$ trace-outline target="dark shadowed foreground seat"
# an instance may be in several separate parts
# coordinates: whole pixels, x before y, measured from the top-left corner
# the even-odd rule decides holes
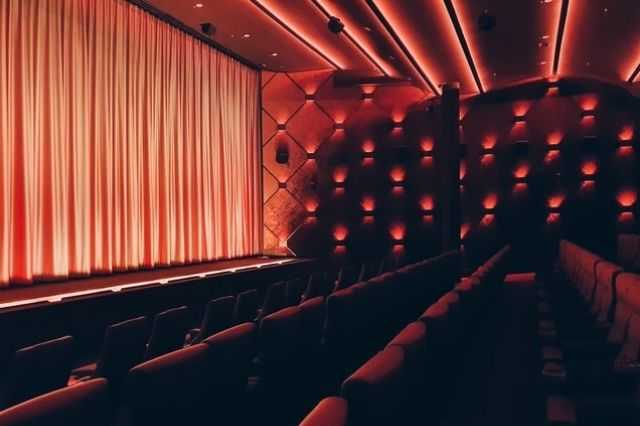
[[[348,417],[348,404],[345,399],[338,397],[327,397],[318,403],[316,407],[308,414],[300,424],[300,426],[346,426]]]
[[[106,330],[103,345],[97,363],[92,364],[75,369],[72,373],[75,377],[103,377],[109,380],[110,390],[117,390],[132,367],[142,361],[146,350],[147,328],[147,317],[139,317],[109,326]]]
[[[199,328],[191,331],[193,338],[190,343],[198,343],[210,336],[231,326],[233,319],[233,313],[235,302],[235,298],[232,296],[228,296],[219,298],[209,301],[206,307],[202,322]]]
[[[404,365],[404,350],[399,346],[391,346],[380,352],[373,357],[343,382],[342,387],[342,395],[349,403],[349,425],[378,425],[407,424],[408,418],[406,409],[402,404],[406,402],[407,392],[403,369]]]
[[[184,343],[185,336],[188,330],[190,322],[190,312],[187,306],[180,307],[167,310],[156,315],[150,338],[147,347],[145,359],[151,359],[178,349],[182,347]]]
[[[136,366],[129,373],[125,397],[132,425],[160,425],[187,424],[201,417],[208,408],[208,400],[210,396],[211,383],[213,379],[208,361],[208,345],[198,344],[172,352],[150,360]]]
[[[54,391],[32,399],[0,412],[0,424],[4,426],[66,426],[81,425],[104,426],[112,424],[113,414],[108,393],[108,387],[106,379],[94,379],[79,384]]]
[[[20,349],[16,352],[9,366],[6,380],[3,387],[3,407],[8,407],[66,386],[71,369],[73,352],[73,337],[66,336]]]

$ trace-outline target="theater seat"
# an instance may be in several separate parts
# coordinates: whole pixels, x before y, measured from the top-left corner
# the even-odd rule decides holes
[[[316,407],[306,416],[300,424],[300,426],[346,426],[348,417],[348,404],[345,399],[338,397],[327,397],[318,403]]]
[[[273,284],[267,289],[264,301],[261,308],[259,317],[262,318],[275,312],[286,307],[287,303],[286,284],[283,282],[279,282]]]
[[[232,296],[227,296],[208,301],[200,328],[191,330],[190,334],[194,337],[188,342],[192,344],[198,343],[210,336],[231,326],[233,318],[233,312],[236,299]]]
[[[107,328],[102,348],[97,363],[92,364],[73,370],[72,375],[77,378],[90,377],[103,377],[109,380],[111,390],[119,389],[129,370],[135,365],[143,361],[146,349],[147,329],[147,317],[139,317],[112,325]]]
[[[79,384],[50,392],[22,403],[0,412],[0,424],[4,426],[61,426],[82,425],[103,426],[112,425],[113,411],[109,398],[107,381],[103,379],[94,379]]]
[[[164,425],[187,424],[201,418],[208,409],[209,402],[212,397],[211,387],[214,377],[211,372],[208,355],[209,346],[205,344],[198,344],[165,354],[133,367],[129,373],[126,392],[126,405],[129,411],[131,425]]]
[[[180,307],[167,310],[156,315],[144,358],[148,360],[178,349],[183,347],[185,336],[187,333],[190,323],[190,312],[187,306]]]
[[[407,412],[401,404],[407,400],[407,389],[403,370],[404,366],[404,350],[399,346],[393,346],[385,349],[374,356],[357,370],[342,383],[341,396],[349,402],[349,426],[408,424]]]
[[[234,325],[240,324],[246,322],[250,322],[255,320],[257,316],[259,307],[259,300],[257,290],[248,290],[242,292],[237,295],[234,308],[232,323]]]
[[[73,339],[70,335],[20,349],[15,354],[7,370],[7,376],[2,389],[2,401],[3,407],[8,407],[66,386],[71,369],[73,353]]]

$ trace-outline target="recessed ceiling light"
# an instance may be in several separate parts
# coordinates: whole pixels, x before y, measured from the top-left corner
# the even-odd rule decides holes
[[[587,67],[590,67],[591,66],[591,62],[589,61],[587,61],[586,64]]]
[[[606,13],[610,10],[606,7],[603,9],[604,13]]]
[[[544,41],[542,41],[538,43],[538,47],[543,48],[541,47],[546,47],[548,46],[548,42]]]
[[[365,26],[363,27],[365,31],[369,32],[373,32],[372,31],[371,27],[367,26]]]
[[[272,58],[273,57],[277,57],[279,54],[276,52],[272,52],[274,53],[271,53]]]
[[[546,65],[547,63],[547,61],[540,61],[539,64],[542,65]]]
[[[552,2],[554,0],[540,0],[540,3],[543,4],[548,4]]]
[[[389,55],[388,58],[388,59],[393,61],[394,59],[395,61],[395,57],[393,55]]]
[[[546,40],[550,38],[551,37],[547,34],[543,35],[540,37],[542,40]]]
[[[245,33],[241,36],[245,39],[251,38],[251,34],[249,33]]]
[[[204,6],[204,4],[202,3],[196,3],[194,6],[194,8],[203,8]]]

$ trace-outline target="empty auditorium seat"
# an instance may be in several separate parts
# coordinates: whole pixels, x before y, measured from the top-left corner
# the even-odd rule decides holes
[[[617,261],[626,271],[635,272],[640,272],[640,235],[630,234],[619,234],[617,242]]]
[[[278,282],[269,286],[266,292],[263,304],[259,312],[259,317],[262,318],[287,306],[287,301],[286,284],[283,282]]]
[[[91,380],[72,386],[50,392],[24,402],[0,412],[0,424],[4,426],[55,426],[82,425],[107,426],[112,424],[113,418],[113,408],[109,398],[107,380],[99,378]]]
[[[127,381],[126,400],[130,420],[132,425],[160,425],[187,424],[201,418],[209,409],[210,401],[216,396],[211,393],[211,385],[215,378],[210,369],[208,354],[209,346],[205,344],[197,344],[192,346],[174,351],[149,360],[132,368]]]
[[[89,377],[103,377],[108,379],[112,390],[118,389],[131,368],[142,361],[145,355],[147,339],[147,317],[139,317],[108,326],[106,330],[103,344],[97,362],[74,370],[71,374],[78,378]]]
[[[335,280],[330,277],[328,273],[322,271],[318,271],[313,273],[309,278],[308,283],[302,298],[303,301],[320,296],[325,297],[329,295],[333,290],[335,286]]]
[[[309,279],[308,277],[298,277],[287,281],[286,286],[286,301],[287,306],[293,306],[298,304],[302,301],[303,295],[305,292]]]
[[[347,288],[357,282],[360,273],[360,269],[359,265],[346,264],[342,266],[339,272],[334,290],[334,291]]]
[[[240,293],[236,296],[235,304],[233,314],[232,324],[237,325],[246,322],[254,321],[257,317],[259,306],[259,298],[257,290],[248,290]]]
[[[20,349],[14,355],[7,370],[7,375],[2,387],[2,407],[8,407],[66,386],[70,373],[73,360],[73,339],[70,335]]]
[[[300,426],[347,426],[348,414],[348,404],[345,399],[338,397],[327,397],[319,402],[315,408],[306,416],[300,424]]]
[[[210,336],[231,326],[233,318],[233,312],[235,304],[235,298],[232,296],[226,296],[209,301],[206,306],[204,315],[200,327],[190,331],[191,338],[189,343],[198,343]]]
[[[180,348],[183,346],[185,337],[189,328],[191,318],[189,308],[184,306],[171,309],[159,313],[155,316],[151,334],[147,346],[145,357],[148,360]]]
[[[403,370],[404,366],[404,350],[399,346],[391,346],[378,353],[359,368],[342,383],[341,396],[349,402],[349,425],[362,425],[407,424],[407,410],[403,409],[402,403],[407,400],[407,388]]]

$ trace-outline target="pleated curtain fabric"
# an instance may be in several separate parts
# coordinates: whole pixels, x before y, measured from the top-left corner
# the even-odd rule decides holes
[[[261,192],[259,132],[259,73],[123,0],[0,0],[0,286],[26,284],[41,280],[188,263],[258,254],[261,248]]]

